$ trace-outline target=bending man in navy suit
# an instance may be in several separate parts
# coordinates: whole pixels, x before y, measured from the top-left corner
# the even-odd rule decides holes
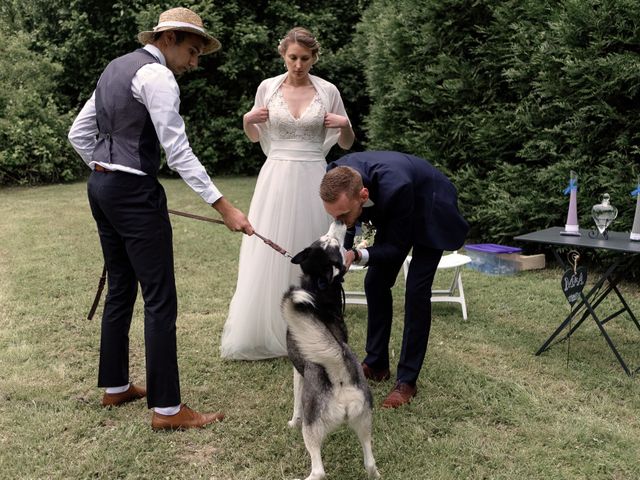
[[[358,221],[370,221],[376,228],[374,244],[366,249],[351,249],[346,252],[347,267],[352,263],[368,266],[365,282],[365,291],[368,307],[367,355],[362,365],[366,377],[375,381],[389,379],[389,344],[392,320],[392,288],[406,257],[413,248],[406,284],[405,303],[405,320],[401,352],[397,368],[396,384],[383,403],[383,407],[395,408],[410,402],[417,392],[416,384],[426,353],[431,322],[431,288],[438,264],[444,250],[456,250],[463,245],[468,229],[468,224],[457,209],[457,191],[448,178],[422,158],[398,152],[380,151],[349,154],[329,164],[320,187],[320,194],[327,212],[333,217],[353,228]],[[349,250],[353,242],[352,238],[344,244]]]

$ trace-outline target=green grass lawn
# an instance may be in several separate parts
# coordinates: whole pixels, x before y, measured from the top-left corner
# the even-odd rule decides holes
[[[288,359],[254,362],[223,361],[218,354],[219,339],[235,284],[240,235],[217,225],[173,216],[175,260],[179,299],[178,346],[183,400],[195,409],[225,411],[225,421],[203,430],[153,433],[145,401],[107,410],[100,407],[101,390],[96,387],[101,306],[93,321],[86,320],[103,264],[96,229],[89,211],[84,182],[72,185],[0,189],[0,478],[52,479],[81,478],[289,479],[306,477],[311,468],[300,431],[286,427],[292,407],[292,374]],[[374,411],[374,454],[383,479],[640,479],[640,379],[627,377],[591,320],[573,335],[568,352],[566,341],[537,358],[534,353],[569,311],[560,287],[561,271],[552,265],[544,270],[502,277],[487,276],[467,269],[463,272],[470,319],[463,322],[458,306],[434,304],[430,345],[414,402],[404,409]],[[366,479],[356,435],[343,427],[328,438],[322,452],[329,480]],[[640,365],[639,333],[624,316],[609,323],[607,329],[632,367]],[[216,214],[180,180],[163,180],[171,208],[209,216]],[[131,330],[131,379],[144,383],[143,318],[139,300]],[[353,349],[363,356],[367,307],[348,306],[346,316]],[[255,178],[224,178],[216,184],[246,212]],[[403,279],[399,277],[394,293],[396,301],[391,355],[396,361],[401,340]],[[640,312],[640,295],[636,284],[621,286],[632,308]],[[393,383],[371,385],[378,407]],[[362,274],[351,274],[346,288],[358,289]]]

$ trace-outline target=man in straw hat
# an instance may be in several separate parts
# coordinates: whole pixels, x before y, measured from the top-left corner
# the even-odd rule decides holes
[[[162,13],[154,30],[141,32],[138,38],[145,47],[113,60],[102,73],[94,92],[75,120],[69,134],[70,143],[92,170],[88,183],[89,204],[97,226],[108,276],[108,290],[102,320],[98,386],[106,388],[102,401],[103,406],[116,406],[147,396],[148,407],[153,408],[152,425],[153,429],[180,429],[204,426],[223,418],[222,413],[198,413],[181,403],[176,344],[177,295],[174,276],[172,236],[165,193],[157,178],[160,165],[160,144],[165,151],[168,167],[179,173],[185,182],[219,213],[228,229],[252,235],[254,231],[246,216],[222,196],[191,149],[179,111],[179,88],[174,77],[197,67],[199,56],[219,50],[220,42],[205,31],[201,17],[187,8],[175,8]],[[145,305],[145,344],[147,388],[134,385],[129,378],[128,335],[139,282]]]

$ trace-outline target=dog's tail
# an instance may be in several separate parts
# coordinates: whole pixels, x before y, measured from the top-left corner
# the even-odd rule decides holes
[[[343,347],[325,325],[315,317],[314,304],[314,297],[303,289],[292,288],[283,296],[282,312],[288,326],[289,332],[298,347],[300,352],[305,359],[323,366],[333,381],[341,381],[349,375],[345,367]]]

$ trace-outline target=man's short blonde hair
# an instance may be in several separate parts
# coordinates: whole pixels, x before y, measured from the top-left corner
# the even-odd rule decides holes
[[[332,203],[338,200],[342,193],[346,193],[348,197],[352,199],[358,196],[363,187],[363,182],[360,173],[351,167],[343,166],[338,166],[326,173],[320,185],[320,195],[322,200],[328,203]]]

